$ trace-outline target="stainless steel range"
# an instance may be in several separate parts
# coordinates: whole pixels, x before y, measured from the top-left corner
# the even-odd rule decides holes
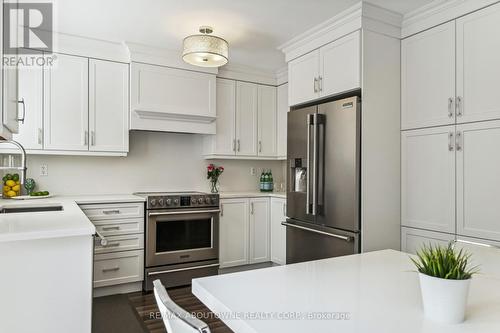
[[[192,278],[214,275],[218,274],[219,260],[219,196],[215,194],[210,194],[195,192],[187,192],[183,193],[135,193],[147,199],[146,210],[145,267],[144,290],[148,291],[153,289],[152,281],[160,278],[166,287],[171,287],[190,284]]]

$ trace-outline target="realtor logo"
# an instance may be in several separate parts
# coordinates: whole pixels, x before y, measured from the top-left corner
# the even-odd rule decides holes
[[[3,50],[5,55],[26,54],[34,53],[29,49],[35,49],[51,53],[53,46],[53,3],[4,3],[3,14],[3,28],[4,46]]]

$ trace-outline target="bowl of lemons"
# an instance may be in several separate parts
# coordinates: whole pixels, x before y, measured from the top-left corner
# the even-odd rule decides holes
[[[19,174],[15,173],[16,174],[6,174],[3,178],[3,197],[6,198],[12,198],[20,195],[21,193],[21,186],[19,178]]]

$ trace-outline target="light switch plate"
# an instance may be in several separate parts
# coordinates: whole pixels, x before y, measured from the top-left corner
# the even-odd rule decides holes
[[[48,165],[46,164],[41,164],[40,167],[40,176],[48,176]]]

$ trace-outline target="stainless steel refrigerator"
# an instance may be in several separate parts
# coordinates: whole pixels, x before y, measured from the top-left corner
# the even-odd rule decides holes
[[[282,224],[286,226],[286,263],[293,263],[359,253],[360,248],[359,241],[361,233],[360,216],[361,109],[359,96],[343,99],[291,110],[288,114],[287,171],[287,220]]]

